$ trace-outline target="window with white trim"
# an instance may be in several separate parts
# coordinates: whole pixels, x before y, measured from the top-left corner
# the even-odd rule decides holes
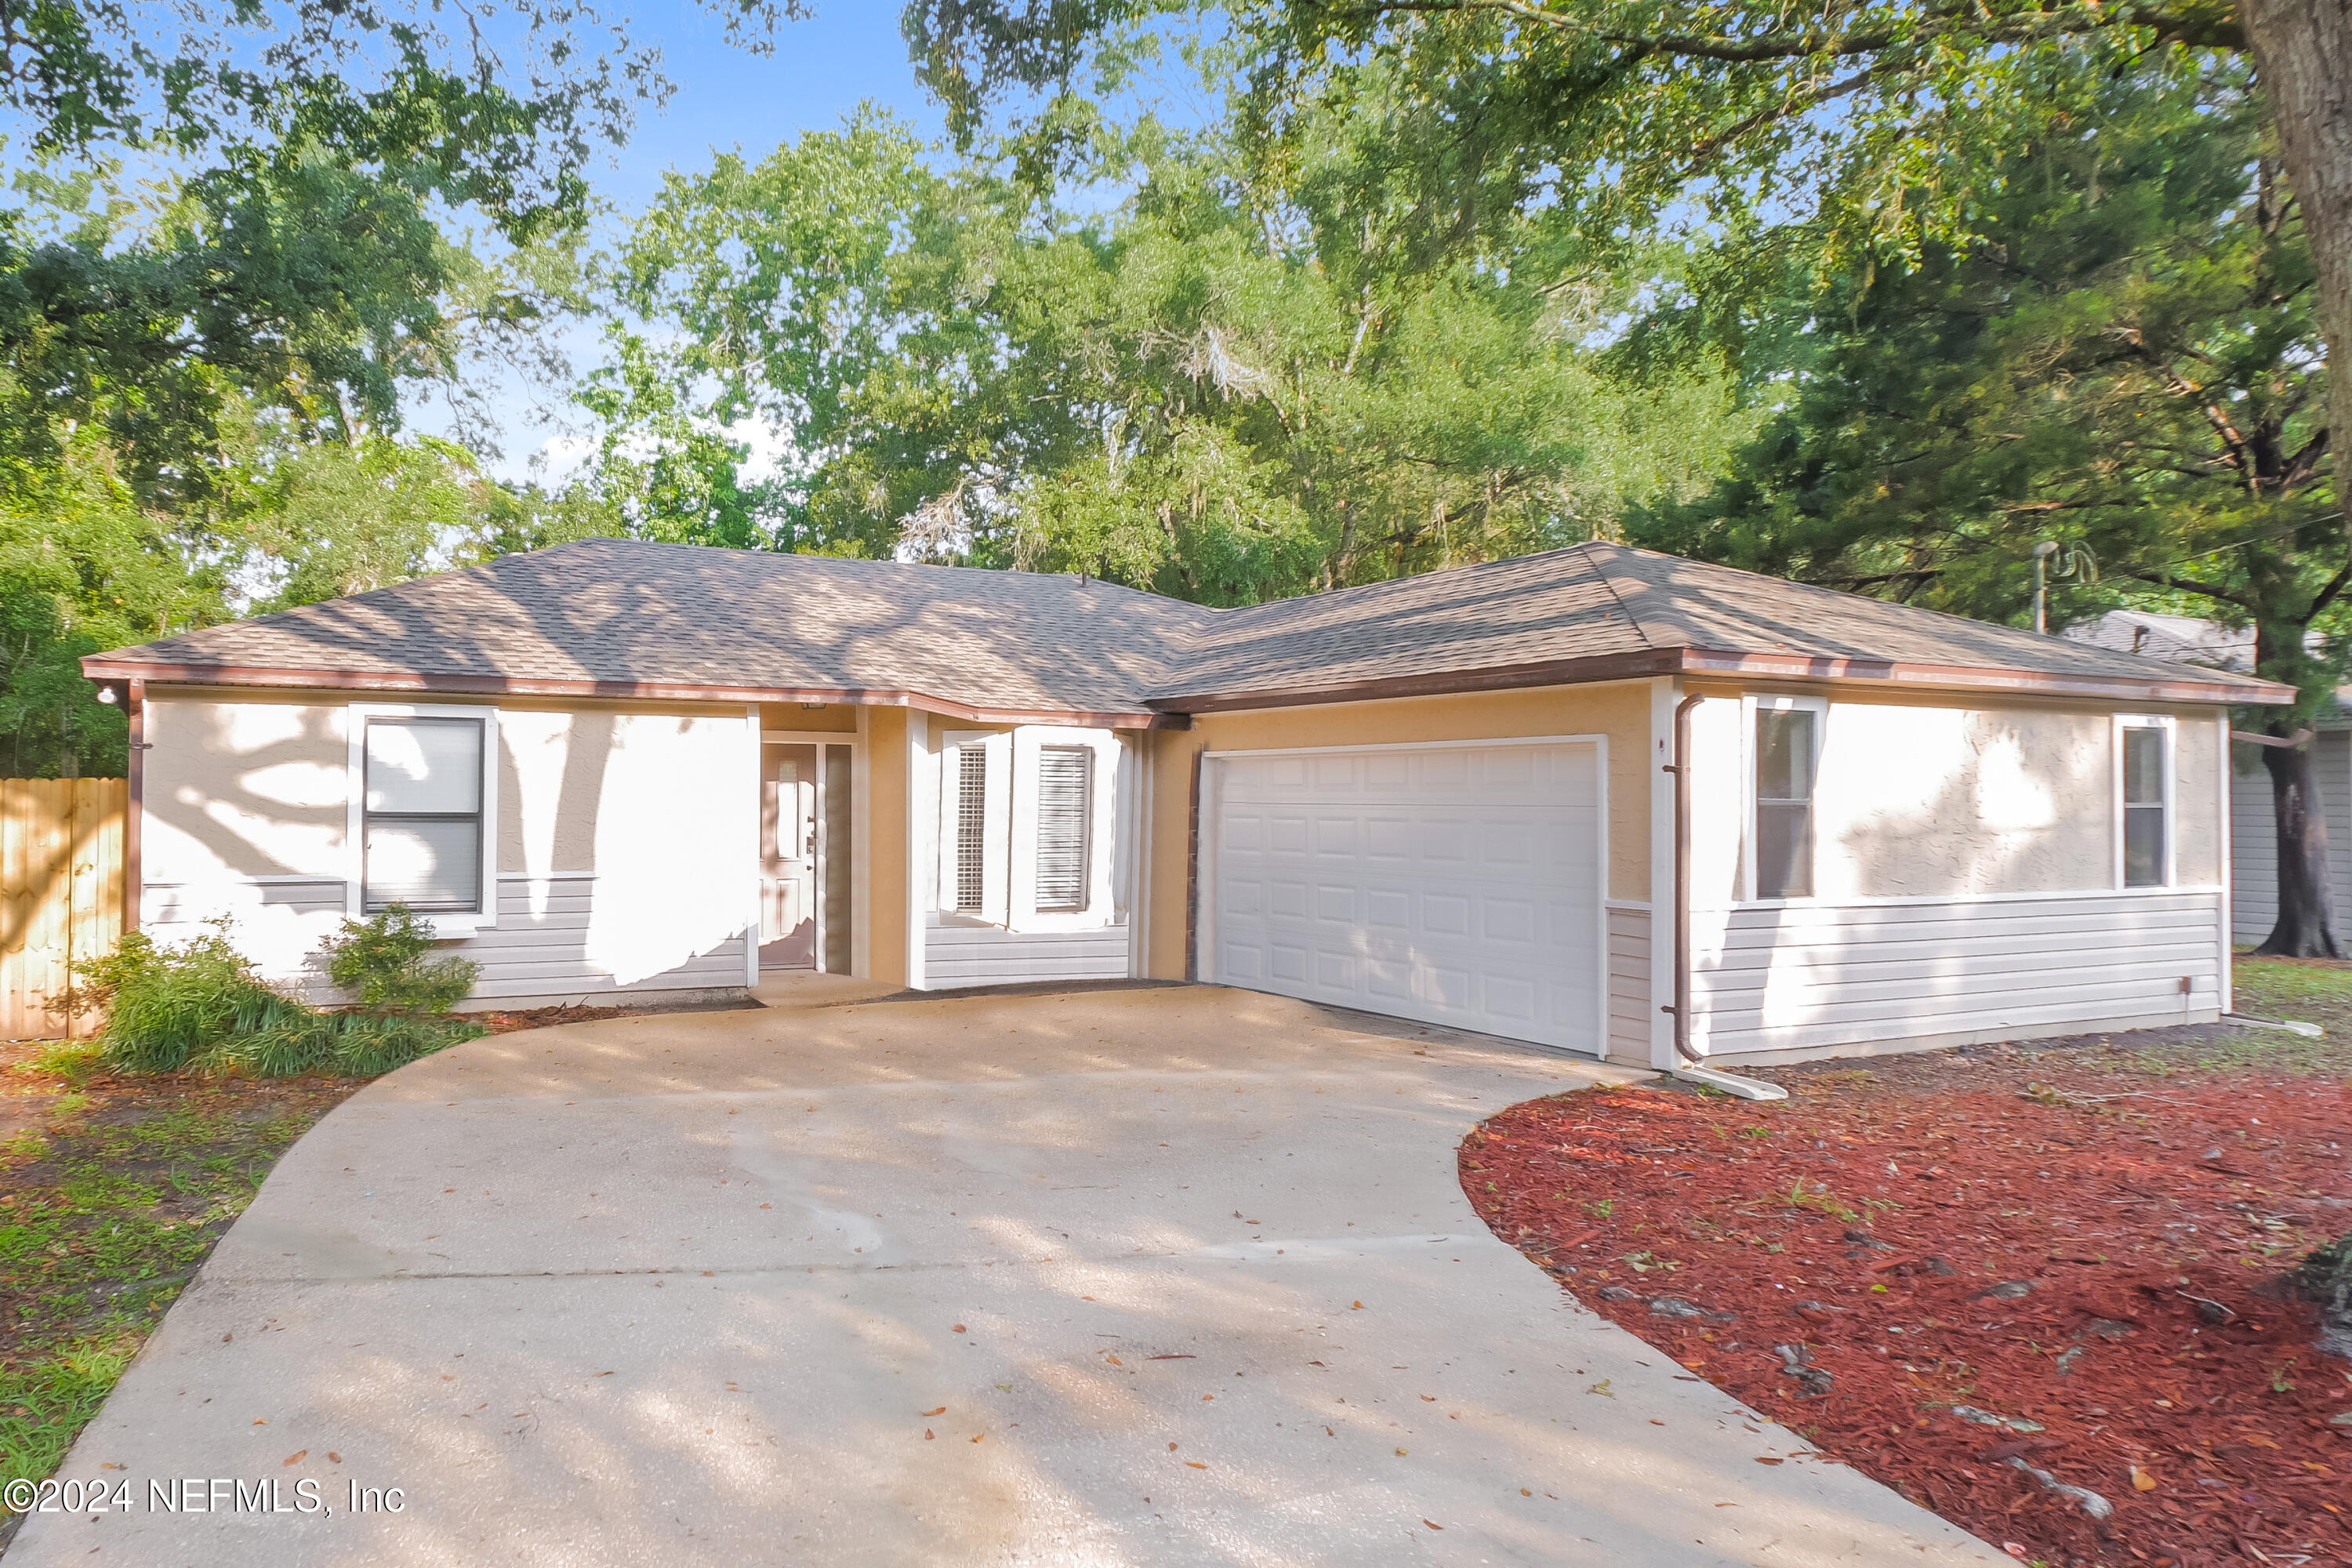
[[[362,803],[361,814],[362,910],[372,914],[397,903],[425,913],[480,913],[483,900],[484,785],[488,722],[479,717],[372,716],[364,718]]]
[[[2121,757],[2121,828],[2123,886],[2129,888],[2166,886],[2169,880],[2169,727],[2160,719],[2126,719],[2119,725]]]
[[[1754,897],[1760,900],[1811,897],[1814,889],[1814,790],[1822,713],[1818,708],[1759,700],[1754,710],[1753,846]]]
[[[1090,849],[1094,752],[1090,747],[1046,746],[1039,748],[1036,815],[1035,909],[1042,912],[1078,912],[1087,910],[1091,875]]]

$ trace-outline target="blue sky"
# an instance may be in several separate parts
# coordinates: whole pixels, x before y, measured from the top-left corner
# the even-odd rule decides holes
[[[833,128],[864,99],[885,104],[929,137],[942,133],[943,118],[917,83],[899,27],[898,0],[820,0],[814,18],[781,26],[772,55],[759,58],[729,44],[716,17],[690,4],[657,5],[632,14],[632,33],[660,43],[667,69],[679,89],[664,111],[646,117],[629,145],[602,160],[591,174],[599,193],[626,210],[643,205],[667,169],[700,167],[715,149],[741,148],[756,156],[806,130]]]

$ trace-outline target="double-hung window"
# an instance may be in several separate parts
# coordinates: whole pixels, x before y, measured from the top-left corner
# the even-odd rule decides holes
[[[2169,727],[2160,719],[2126,718],[2119,721],[2122,881],[2126,888],[2159,887],[2169,883],[2169,769],[2168,763]]]
[[[1754,707],[1754,830],[1753,834],[1754,898],[1763,900],[1811,897],[1814,890],[1814,789],[1822,712],[1819,708],[1763,699]]]
[[[481,913],[483,909],[485,836],[484,785],[488,722],[481,717],[365,715],[360,752],[363,773],[360,833],[362,851],[362,910],[373,914],[398,902],[422,913]]]
[[[1088,906],[1094,752],[1090,747],[1047,746],[1039,748],[1036,789],[1036,858],[1034,907],[1041,912],[1083,912]]]

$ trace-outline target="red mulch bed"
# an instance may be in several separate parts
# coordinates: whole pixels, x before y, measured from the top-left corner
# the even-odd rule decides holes
[[[2331,1078],[2119,1072],[2116,1061],[1998,1051],[1911,1058],[1899,1069],[1806,1068],[1777,1074],[1792,1100],[1759,1104],[1647,1087],[1572,1093],[1510,1107],[1473,1131],[1459,1152],[1463,1186],[1484,1218],[1592,1307],[1816,1445],[2012,1554],[2071,1564],[2352,1563],[2352,1364],[2315,1349],[2315,1312],[2278,1289],[2284,1270],[2352,1225],[2352,1088]],[[2113,1514],[2104,1524],[2011,1459],[2105,1499]]]

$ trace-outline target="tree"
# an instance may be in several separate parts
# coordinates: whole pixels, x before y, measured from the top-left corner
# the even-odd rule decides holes
[[[1746,345],[1745,380],[1773,411],[1714,492],[1688,505],[1654,507],[1628,522],[1629,535],[1663,548],[1999,620],[2018,614],[2032,544],[2046,538],[2099,570],[2099,583],[2063,589],[2061,612],[2103,609],[2126,587],[2254,631],[2258,672],[2302,689],[2300,708],[2247,714],[2283,739],[2344,679],[2352,561],[2332,497],[2326,395],[2311,259],[2300,206],[2285,199],[2243,62],[2220,60],[2200,82],[2157,71],[2109,80],[2079,122],[2020,137],[1977,184],[1977,233],[1969,246],[1928,246],[1915,265],[1789,274],[1774,331]],[[2263,952],[2340,956],[2308,750],[2283,744],[2262,749],[2273,779],[2280,847],[2280,914]],[[1693,303],[1648,321],[1621,352],[1668,355],[1713,328]]]
[[[1458,204],[1464,226],[1496,221],[1491,194],[1511,189],[1516,208],[1538,205],[1590,235],[1643,230],[1678,205],[1727,227],[1793,217],[1828,253],[1916,258],[1926,245],[1964,243],[1976,227],[1975,182],[1985,159],[2022,121],[2053,123],[2108,71],[2199,70],[2200,61],[2252,55],[2268,92],[2286,185],[2300,197],[2321,279],[2317,312],[2336,379],[2331,444],[2352,446],[2352,100],[2340,86],[2352,64],[2352,0],[1850,0],[1814,8],[1754,0],[1233,0],[1228,12],[1250,55],[1259,156],[1279,160],[1296,128],[1367,80],[1412,83],[1444,130],[1417,152],[1458,193],[1486,191],[1488,204]],[[1023,98],[1044,105],[1015,126],[1048,146],[1084,121],[1066,107],[1083,82],[1128,71],[1174,0],[909,0],[904,25],[921,72],[968,140],[993,110]]]
[[[596,391],[616,465],[657,478],[711,473],[742,429],[764,426],[784,437],[783,468],[763,505],[777,545],[1089,573],[1213,604],[1244,603],[1581,539],[1609,528],[1624,495],[1693,485],[1727,439],[1721,374],[1706,357],[1640,395],[1598,374],[1581,343],[1608,301],[1561,287],[1544,259],[1499,244],[1482,256],[1448,258],[1419,246],[1408,194],[1358,200],[1386,145],[1376,123],[1333,119],[1285,190],[1249,184],[1223,133],[1175,137],[1151,122],[1098,137],[1090,174],[1134,191],[1112,212],[1070,213],[987,161],[940,174],[904,129],[870,113],[752,163],[724,156],[705,174],[674,177],[620,251],[619,297],[652,331],[625,333]],[[698,516],[727,496],[718,486],[686,493]]]

